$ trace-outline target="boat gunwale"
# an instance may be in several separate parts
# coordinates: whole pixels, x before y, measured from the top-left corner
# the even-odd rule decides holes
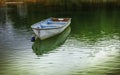
[[[39,23],[43,21],[48,20],[46,19],[34,24],[34,25],[32,25],[31,27],[32,29],[41,30],[46,30],[57,29],[61,28],[65,26],[70,22],[71,22],[71,18],[69,18],[69,19],[65,25],[59,27],[53,28],[34,28],[32,27],[33,26]],[[49,19],[51,18],[47,18]]]
[[[64,26],[53,28],[33,28],[31,29],[42,30],[46,30],[57,29],[64,27],[65,25]]]

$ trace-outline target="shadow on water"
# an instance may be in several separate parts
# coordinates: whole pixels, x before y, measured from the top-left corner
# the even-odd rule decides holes
[[[32,47],[33,51],[37,54],[35,55],[42,55],[49,52],[50,51],[51,51],[60,46],[65,42],[67,38],[70,33],[71,29],[70,27],[69,27],[65,29],[62,33],[50,38],[43,40],[39,40],[41,39],[37,38]]]

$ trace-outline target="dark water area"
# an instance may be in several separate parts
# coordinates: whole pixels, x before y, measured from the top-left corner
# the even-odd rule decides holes
[[[43,7],[36,3],[32,3],[34,4],[25,4],[13,5],[9,5],[5,7],[0,7],[0,75],[119,75],[120,73],[120,20],[120,12],[119,8],[114,7],[110,9],[106,8],[102,8],[96,7],[97,8],[89,7],[88,8],[84,7],[75,8],[73,7],[60,7],[62,6],[54,7]],[[30,42],[30,39],[34,34],[30,26],[33,24],[49,17],[71,17],[72,19],[70,27],[68,27],[65,31],[58,35],[48,39],[42,41],[38,39],[34,42]]]

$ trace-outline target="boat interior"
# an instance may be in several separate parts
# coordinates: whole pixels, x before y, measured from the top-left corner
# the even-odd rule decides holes
[[[55,21],[60,22],[58,21],[66,22],[71,19],[69,18],[53,18],[50,20]]]

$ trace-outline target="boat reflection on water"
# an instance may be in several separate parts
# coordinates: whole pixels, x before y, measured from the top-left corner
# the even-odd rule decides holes
[[[70,33],[71,29],[70,26],[68,27],[60,34],[50,38],[44,40],[40,40],[39,38],[36,39],[32,46],[33,51],[37,54],[35,55],[41,55],[49,52],[50,51],[51,51],[60,46],[65,42],[67,38]]]

